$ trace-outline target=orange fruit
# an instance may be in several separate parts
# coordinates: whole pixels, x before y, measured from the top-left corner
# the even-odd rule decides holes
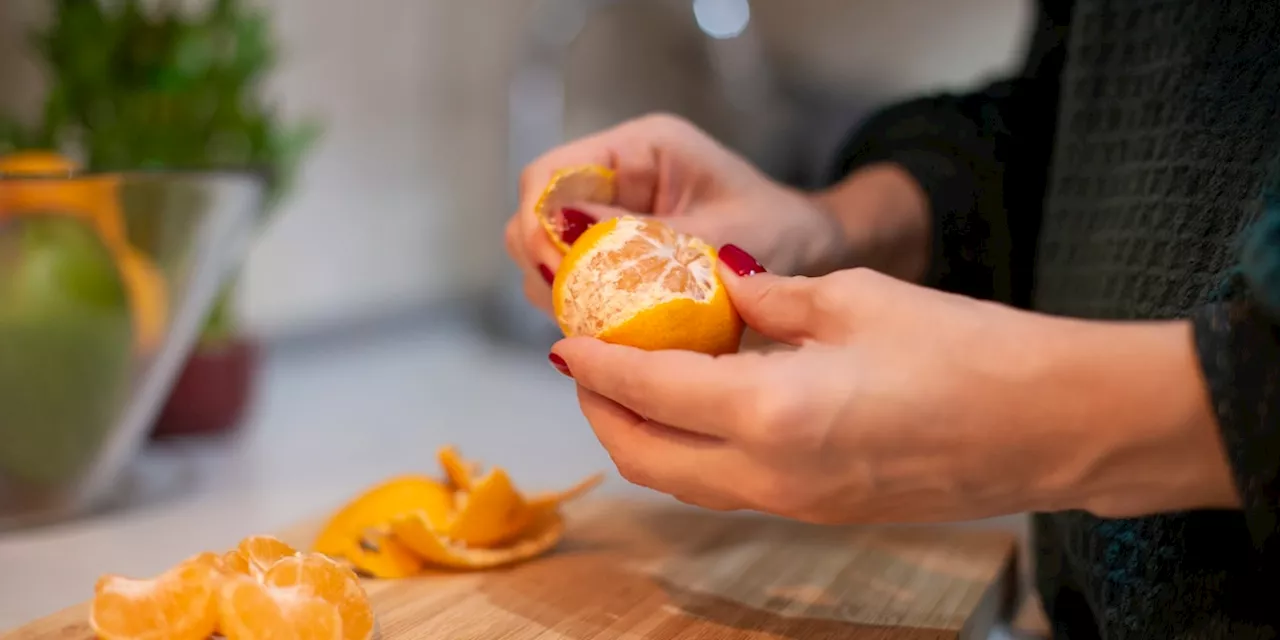
[[[168,324],[169,302],[165,277],[152,259],[129,244],[124,218],[119,202],[119,178],[107,175],[77,175],[80,169],[75,163],[55,153],[46,151],[26,151],[0,157],[0,218],[10,215],[63,215],[85,219],[92,224],[104,242],[113,252],[128,294],[134,327],[136,348],[143,354],[153,353],[159,347]]]
[[[296,556],[298,551],[286,543],[277,538],[267,535],[256,535],[244,538],[237,546],[235,552],[244,559],[244,565],[247,566],[249,575],[260,578],[275,564],[285,558]]]
[[[616,196],[616,175],[614,171],[606,167],[598,165],[586,165],[562,169],[554,173],[535,204],[534,211],[551,241],[562,253],[568,251],[570,247],[562,240],[563,220],[560,215],[560,210],[569,205],[585,203],[611,204]]]
[[[217,590],[223,579],[214,554],[202,554],[183,562],[157,577],[149,579],[136,579],[113,575],[102,576],[97,583],[90,607],[89,623],[98,637],[107,640],[204,640],[214,633],[218,625]]]
[[[745,326],[734,308],[717,271],[718,256],[713,248],[696,238],[675,231],[657,219],[626,216],[604,220],[588,229],[567,252],[552,285],[554,315],[566,336],[591,336],[607,342],[649,350],[684,349],[715,355],[737,352]]]
[[[299,587],[281,588],[269,586],[242,575],[228,580],[221,589],[218,601],[218,630],[228,640],[345,640],[340,612],[333,604]]]
[[[0,157],[0,175],[19,176],[48,176],[69,175],[79,170],[77,164],[55,152],[44,150],[29,150],[13,153]]]
[[[340,615],[343,640],[364,640],[372,635],[374,624],[374,615],[367,595],[361,585],[358,577],[353,572],[321,554],[308,554],[283,559],[272,566],[262,579],[263,584],[271,587],[286,588],[296,588],[308,595],[316,597],[334,606]]]

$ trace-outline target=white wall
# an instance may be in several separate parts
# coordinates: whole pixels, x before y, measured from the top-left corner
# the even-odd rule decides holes
[[[298,191],[257,246],[247,266],[243,303],[247,319],[261,331],[284,331],[304,325],[338,321],[491,286],[504,273],[501,228],[509,212],[506,155],[506,85],[515,37],[524,23],[525,0],[263,0],[274,9],[286,58],[270,88],[289,112],[322,116],[328,133],[305,167]],[[786,72],[814,83],[848,87],[850,94],[885,98],[940,84],[965,82],[1008,63],[1019,41],[1028,0],[754,0],[756,23]],[[654,31],[659,22],[642,25],[623,14],[590,26],[574,56],[571,113],[582,119],[568,129],[593,128],[628,110],[623,103],[641,94],[696,89],[668,84],[661,70],[644,74],[618,60],[625,55],[678,70],[684,62],[667,48],[677,36]],[[40,77],[21,51],[18,34],[45,0],[0,0],[0,88],[0,103],[30,107],[35,101]],[[619,45],[620,38],[631,42],[629,54]]]

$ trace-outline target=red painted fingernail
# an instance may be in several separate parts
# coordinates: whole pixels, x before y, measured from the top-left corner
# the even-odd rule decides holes
[[[571,208],[564,208],[560,210],[561,223],[560,227],[561,239],[566,243],[572,245],[583,233],[598,221],[589,214],[580,210]]]
[[[565,376],[572,377],[572,375],[566,361],[558,355],[554,353],[549,353],[548,358],[552,365]]]
[[[548,284],[552,284],[554,277],[554,273],[550,269],[550,268],[543,264],[539,264],[538,269],[540,274],[547,283]]]
[[[757,260],[744,250],[733,244],[726,244],[718,251],[719,259],[739,276],[748,276],[767,271]]]

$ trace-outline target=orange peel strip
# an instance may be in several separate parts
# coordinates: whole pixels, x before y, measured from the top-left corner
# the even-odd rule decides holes
[[[328,520],[312,544],[312,551],[332,555],[348,550],[352,544],[358,543],[368,530],[384,526],[395,518],[409,513],[424,512],[430,520],[438,526],[442,526],[453,516],[453,492],[437,479],[421,475],[405,475],[392,478],[369,489],[343,507]]]
[[[450,489],[455,492],[459,491],[466,492],[471,490],[480,473],[481,467],[479,463],[462,458],[456,448],[452,446],[441,447],[437,454],[438,461],[444,472]]]
[[[542,555],[556,546],[563,536],[565,528],[563,519],[558,512],[550,511],[529,525],[518,540],[504,547],[487,549],[466,547],[448,539],[424,518],[416,515],[396,520],[391,525],[392,535],[419,556],[432,565],[455,569],[486,569],[513,564]]]
[[[529,523],[530,514],[524,499],[515,488],[506,472],[499,468],[495,468],[477,482],[469,493],[459,499],[462,503],[454,518],[443,528],[433,522],[433,528],[442,532],[447,538],[459,541],[470,547],[492,547],[518,536]]]
[[[558,212],[566,206],[578,203],[612,204],[617,195],[616,173],[608,167],[593,164],[564,168],[554,173],[534,205],[534,211],[553,245],[557,247],[561,253],[567,252],[571,246],[562,240],[561,219]]]
[[[326,554],[340,562],[348,564],[359,574],[380,579],[395,579],[411,577],[420,573],[423,569],[423,561],[409,549],[386,533],[378,531],[369,531],[353,544],[332,554]]]

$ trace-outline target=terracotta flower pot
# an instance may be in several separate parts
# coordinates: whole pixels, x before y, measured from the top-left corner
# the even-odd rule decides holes
[[[171,391],[167,402],[158,417],[152,432],[153,439],[187,435],[210,435],[230,432],[238,427],[252,400],[260,356],[258,344],[250,338],[238,337],[232,341],[211,347],[201,347],[194,351]]]

